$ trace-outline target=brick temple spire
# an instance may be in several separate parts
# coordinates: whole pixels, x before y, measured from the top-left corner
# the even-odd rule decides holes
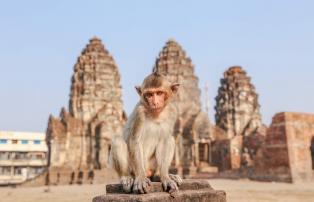
[[[173,83],[179,83],[180,85],[179,90],[175,98],[176,99],[175,103],[179,111],[179,115],[175,131],[176,142],[181,143],[176,146],[175,165],[179,173],[181,168],[190,174],[195,173],[196,169],[203,167],[208,163],[203,164],[199,161],[201,160],[208,162],[208,156],[206,152],[199,152],[201,151],[205,151],[213,137],[211,130],[211,125],[206,113],[201,110],[200,93],[200,89],[198,85],[198,78],[194,72],[194,66],[191,60],[179,44],[174,39],[170,39],[162,49],[155,63],[153,70],[165,75]],[[202,145],[198,145],[201,140],[205,143]]]
[[[95,116],[98,111],[107,103],[109,102],[114,105],[119,109],[122,109],[122,107],[120,77],[117,66],[113,58],[105,48],[100,39],[96,37],[93,37],[82,52],[82,54],[78,57],[77,62],[74,67],[74,73],[72,77],[71,92],[70,94],[69,111],[75,118],[79,118],[88,121]]]
[[[216,108],[215,106],[216,114],[215,116],[216,120],[216,124],[226,132],[229,139],[237,135],[242,135],[246,136],[252,134],[258,128],[262,126],[260,111],[260,106],[258,102],[258,96],[256,92],[254,87],[251,82],[251,79],[243,69],[239,66],[233,66],[228,69],[224,74],[221,80],[221,85],[218,91],[218,95],[216,98]]]
[[[116,64],[113,58],[106,49],[99,38],[93,37],[83,50],[74,67],[74,71],[71,82],[71,88],[69,104],[69,112],[64,108],[61,109],[60,117],[56,118],[50,116],[47,129],[48,144],[51,152],[51,167],[58,169],[68,169],[72,170],[89,169],[99,169],[107,167],[110,147],[112,138],[118,135],[122,135],[122,129],[125,122],[126,118],[123,108],[120,80],[120,75]]]
[[[200,90],[198,86],[198,78],[194,72],[194,66],[192,63],[191,59],[187,56],[185,52],[182,48],[174,39],[169,39],[166,43],[162,50],[159,54],[159,56],[156,61],[153,71],[156,71],[166,75],[169,79],[172,82],[181,84],[180,89],[178,95],[178,99],[181,103],[180,104],[181,106],[180,111],[183,113],[187,108],[185,107],[191,108],[191,105],[186,105],[185,102],[192,103],[196,111],[200,109]]]

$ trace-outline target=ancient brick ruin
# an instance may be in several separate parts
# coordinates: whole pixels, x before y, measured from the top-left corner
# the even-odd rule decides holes
[[[210,143],[214,137],[211,131],[211,124],[206,113],[203,112],[201,108],[200,95],[200,90],[198,86],[198,79],[194,72],[194,66],[190,58],[186,56],[185,52],[177,42],[173,40],[169,40],[163,48],[157,59],[153,70],[166,75],[169,80],[174,83],[179,83],[180,87],[175,100],[179,113],[179,117],[176,124],[175,133],[176,141],[177,145],[175,155],[174,166],[178,173],[185,174],[193,174],[198,170],[205,169],[210,166],[208,163],[210,159],[209,153]]]
[[[50,168],[56,168],[71,171],[75,171],[106,168],[107,166],[111,140],[113,136],[122,134],[122,129],[126,120],[126,116],[123,110],[123,105],[121,97],[121,92],[120,77],[117,66],[109,53],[98,38],[92,38],[89,43],[78,58],[74,68],[74,73],[72,77],[71,89],[69,105],[69,112],[64,108],[61,110],[60,117],[56,118],[50,115],[47,131],[47,139],[50,150]]]
[[[255,154],[257,148],[253,147],[250,143],[252,139],[256,140],[260,134],[264,133],[264,127],[261,120],[260,110],[260,106],[258,102],[258,96],[255,91],[255,87],[251,84],[251,79],[240,66],[232,66],[224,74],[220,82],[221,86],[218,90],[218,94],[216,98],[216,104],[215,108],[216,112],[215,117],[217,126],[224,131],[223,135],[217,136],[217,140],[213,143],[213,164],[217,165],[220,170],[239,169],[243,163],[245,158],[245,162],[246,164],[253,161],[251,156]]]
[[[261,122],[260,107],[258,101],[258,97],[255,91],[255,87],[251,83],[251,79],[247,75],[245,71],[239,66],[235,66],[229,68],[224,74],[223,78],[221,80],[221,85],[218,90],[218,94],[216,98],[216,106],[215,108],[216,112],[215,117],[217,126],[221,128],[226,131],[227,138],[232,138],[237,135],[246,136],[252,135],[262,124]]]
[[[231,171],[238,176],[242,176],[241,171],[245,169],[251,171],[244,176],[259,180],[276,180],[290,182],[313,179],[314,159],[314,115],[293,113],[280,113],[273,118],[273,122],[269,129],[262,124],[258,96],[250,78],[242,68],[238,66],[231,67],[224,73],[216,100],[216,125],[211,124],[206,113],[202,111],[200,99],[200,90],[198,86],[198,78],[194,72],[194,65],[180,45],[175,40],[169,40],[163,48],[156,61],[153,70],[166,75],[171,82],[182,84],[175,99],[179,114],[174,133],[177,145],[171,171],[184,176],[195,176],[196,172],[201,172],[201,176],[206,176],[210,173],[216,177]],[[83,172],[85,181],[90,170],[94,170],[107,168],[111,141],[113,136],[122,134],[122,129],[126,119],[121,98],[120,76],[115,62],[98,38],[93,38],[83,51],[74,67],[69,104],[69,110],[62,108],[59,118],[50,116],[47,131],[47,141],[50,151],[50,180],[55,182],[61,180],[55,176],[60,172],[67,176],[63,184],[71,182]],[[98,171],[112,176],[114,172],[110,169],[109,172]],[[104,182],[104,178],[96,177],[100,182]],[[218,166],[219,173],[215,174]]]
[[[286,112],[276,114],[273,118],[272,123],[267,132],[265,143],[259,151],[257,155],[256,162],[255,171],[252,179],[271,181],[300,182],[299,181],[314,181],[314,115],[310,114]]]

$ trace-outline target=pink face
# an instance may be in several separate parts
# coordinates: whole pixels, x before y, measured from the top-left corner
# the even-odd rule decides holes
[[[157,113],[161,112],[165,105],[166,92],[165,94],[165,92],[160,90],[161,89],[152,89],[154,88],[147,90],[144,94],[145,101],[147,102],[148,107],[150,111]]]

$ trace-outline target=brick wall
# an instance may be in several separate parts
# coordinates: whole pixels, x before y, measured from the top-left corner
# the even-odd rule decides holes
[[[289,112],[277,113],[273,118],[271,126],[268,128],[265,142],[261,149],[259,150],[255,160],[255,171],[253,179],[272,181],[284,181],[288,182],[307,181],[313,180],[313,175],[311,151],[310,152],[311,141],[314,136],[314,115],[310,114]]]

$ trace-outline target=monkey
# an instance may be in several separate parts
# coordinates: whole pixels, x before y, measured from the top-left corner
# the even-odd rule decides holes
[[[116,136],[112,142],[110,154],[110,163],[120,176],[121,183],[125,192],[130,193],[130,192],[143,194],[148,193],[148,187],[152,184],[149,178],[153,173],[160,177],[163,189],[171,193],[177,191],[183,180],[177,175],[169,174],[169,169],[174,155],[175,147],[175,141],[173,135],[174,126],[177,119],[177,109],[172,99],[178,90],[179,84],[177,83],[171,84],[164,75],[154,72],[145,78],[141,86],[135,86],[136,90],[140,97],[140,100],[135,107],[126,124],[123,131],[123,136]]]

